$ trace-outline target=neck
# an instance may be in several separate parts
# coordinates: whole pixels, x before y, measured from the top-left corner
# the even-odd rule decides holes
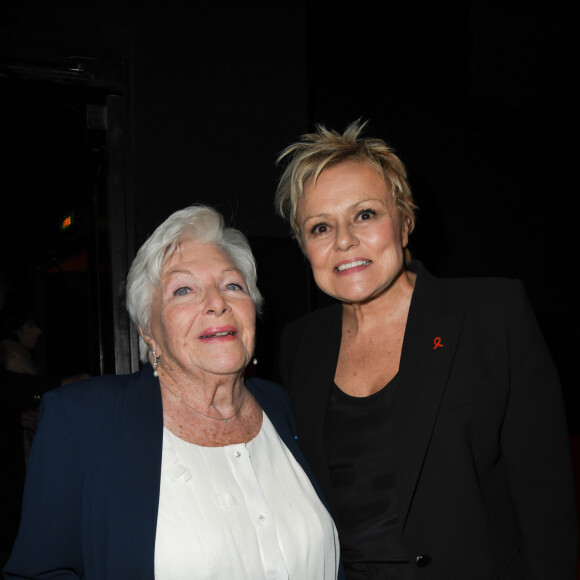
[[[203,372],[193,375],[189,373],[181,372],[177,369],[168,368],[167,361],[165,365],[158,365],[159,379],[162,388],[162,394],[175,398],[187,405],[194,408],[204,414],[212,416],[230,416],[238,407],[245,394],[244,377],[242,372],[226,375],[216,375],[211,373]]]
[[[378,326],[383,327],[392,320],[407,316],[415,284],[416,274],[403,269],[392,284],[381,293],[363,302],[351,303],[343,303],[343,310],[342,314],[343,326],[351,329],[355,334],[366,329],[371,330]]]
[[[208,412],[204,412],[189,403],[184,399],[163,383],[161,383],[162,389],[168,391],[170,395],[190,410],[203,417],[213,420],[220,421],[224,423],[228,423],[232,419],[238,415],[246,399],[247,391],[246,391],[241,395],[241,399],[237,407],[233,409],[225,415],[220,412],[218,408],[214,406],[214,411],[210,415],[208,407]],[[220,414],[216,416],[215,412],[219,412]]]

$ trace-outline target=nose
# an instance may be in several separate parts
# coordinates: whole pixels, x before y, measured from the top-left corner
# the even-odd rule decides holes
[[[231,308],[218,288],[213,288],[207,291],[204,312],[207,315],[221,316],[229,311]]]
[[[349,223],[344,224],[338,224],[336,230],[336,249],[342,251],[346,251],[358,244],[358,239],[352,229]]]

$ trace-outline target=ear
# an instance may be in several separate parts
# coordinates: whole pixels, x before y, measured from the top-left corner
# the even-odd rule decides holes
[[[141,336],[144,342],[145,342],[151,351],[154,347],[154,341],[152,337],[140,326],[139,325],[138,329]]]
[[[401,222],[402,220],[402,226],[401,237],[402,247],[405,248],[407,247],[409,239],[410,220],[407,216],[403,216]]]

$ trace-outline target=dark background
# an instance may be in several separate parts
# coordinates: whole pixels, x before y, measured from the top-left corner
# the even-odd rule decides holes
[[[313,287],[308,267],[288,234],[288,226],[275,216],[272,201],[277,179],[276,156],[283,147],[319,122],[340,130],[356,118],[369,119],[367,132],[387,139],[406,164],[420,210],[410,249],[434,274],[442,276],[509,276],[523,279],[561,373],[571,432],[579,432],[576,362],[580,355],[577,254],[579,238],[577,225],[580,71],[577,21],[572,0],[537,2],[480,0],[359,2],[340,9],[335,2],[169,2],[148,8],[127,3],[77,2],[39,3],[22,0],[0,5],[1,203],[2,273],[12,281],[11,301],[24,300],[37,306],[44,332],[37,354],[46,370],[57,374],[126,372],[136,368],[135,337],[124,316],[122,282],[135,250],[153,229],[173,211],[194,202],[212,203],[249,236],[259,263],[259,284],[266,298],[266,312],[258,327],[258,373],[267,378],[276,376],[276,347],[280,330],[287,321],[325,301]],[[58,224],[72,211],[73,227],[61,233]]]

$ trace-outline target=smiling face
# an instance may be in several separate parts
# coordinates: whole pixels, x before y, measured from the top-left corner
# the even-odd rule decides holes
[[[391,194],[389,187],[376,169],[360,161],[349,160],[324,170],[315,183],[311,180],[306,183],[303,196],[297,204],[297,214],[303,248],[312,266],[314,277],[319,288],[327,294],[346,303],[360,303],[379,296],[387,290],[404,270],[404,250],[408,241],[408,227],[402,221]]]
[[[155,347],[159,360],[159,373],[162,378],[164,373],[175,379],[181,376],[189,379],[198,378],[205,373],[216,375],[233,375],[243,372],[253,353],[255,330],[255,308],[242,275],[227,255],[215,245],[202,243],[192,240],[185,240],[163,268],[159,287],[153,291],[151,314],[148,329],[142,332],[144,339],[151,347]]]

